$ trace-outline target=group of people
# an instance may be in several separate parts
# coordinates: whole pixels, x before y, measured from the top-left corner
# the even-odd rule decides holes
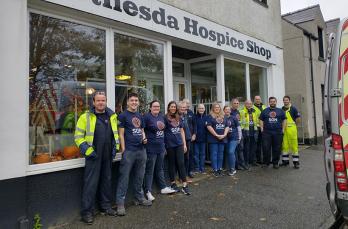
[[[235,176],[237,170],[247,170],[252,166],[261,165],[266,168],[272,163],[277,170],[281,151],[283,147],[282,165],[289,165],[289,152],[293,153],[292,157],[295,169],[299,167],[297,141],[297,131],[296,124],[300,116],[295,107],[291,106],[290,97],[286,96],[283,99],[284,105],[282,109],[276,107],[277,100],[273,97],[269,97],[269,107],[263,106],[260,96],[256,96],[253,103],[249,100],[245,101],[244,108],[240,110],[238,99],[233,99],[231,106],[221,107],[219,103],[212,104],[210,113],[206,114],[204,104],[198,104],[196,108],[196,115],[190,108],[189,100],[184,100],[177,103],[173,101],[169,102],[165,115],[161,113],[160,101],[154,100],[149,105],[149,112],[145,114],[138,113],[139,99],[137,93],[129,93],[127,100],[127,110],[118,115],[106,106],[106,97],[105,92],[96,92],[93,97],[93,108],[80,116],[76,125],[75,140],[86,160],[84,175],[84,183],[82,193],[82,220],[88,224],[92,224],[94,220],[94,210],[96,197],[102,214],[113,216],[122,216],[126,214],[125,201],[131,173],[134,190],[135,205],[151,206],[155,198],[152,193],[153,179],[155,178],[162,194],[171,194],[179,191],[187,195],[191,194],[188,185],[196,173],[205,173],[206,150],[208,145],[213,175],[217,177],[224,175],[223,169],[227,167],[227,175]],[[111,207],[112,193],[111,183],[112,171],[112,163],[117,151],[123,154],[119,165],[116,195],[116,211]],[[165,157],[167,157],[169,185],[165,177],[164,166]],[[176,183],[177,173],[182,184],[180,189]],[[225,151],[227,156],[225,160],[227,165],[223,166]]]

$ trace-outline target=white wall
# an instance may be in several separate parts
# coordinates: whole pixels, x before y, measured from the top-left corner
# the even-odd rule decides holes
[[[0,29],[1,33],[0,40],[0,75],[1,79],[0,94],[1,113],[0,126],[0,180],[17,177],[25,176],[26,167],[27,163],[28,151],[28,96],[27,92],[29,83],[27,61],[28,57],[27,50],[27,42],[28,40],[26,31],[27,15],[27,0],[8,0],[2,1],[0,9]]]
[[[268,91],[268,97],[273,96],[277,98],[277,106],[279,107],[283,106],[283,104],[282,99],[285,94],[285,89],[284,68],[283,49],[278,48],[277,51],[278,51],[277,56],[277,64],[269,66],[267,70]],[[268,104],[268,98],[264,98],[263,101]]]

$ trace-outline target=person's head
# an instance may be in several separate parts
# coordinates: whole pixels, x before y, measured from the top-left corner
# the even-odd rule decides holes
[[[211,112],[210,110],[210,115],[215,118],[223,118],[224,115],[221,107],[219,103],[215,102],[212,105]]]
[[[186,102],[182,101],[181,100],[178,104],[178,112],[181,114],[185,114],[187,110],[187,107]]]
[[[154,115],[158,115],[160,111],[160,104],[158,100],[154,100],[149,104],[150,106],[150,112]]]
[[[197,113],[200,114],[204,114],[205,110],[205,108],[204,104],[200,103],[202,104],[198,104],[197,109]]]
[[[262,103],[262,101],[261,96],[257,95],[254,97],[254,103],[258,105]]]
[[[291,100],[289,96],[285,95],[283,98],[283,102],[285,107],[288,107],[290,104]]]
[[[252,101],[250,100],[246,100],[245,102],[245,106],[247,109],[251,109],[252,107]]]
[[[127,99],[127,106],[130,111],[134,112],[138,109],[139,103],[139,101],[138,94],[134,93],[129,93]]]
[[[183,100],[184,103],[185,101],[187,109],[189,109],[191,104],[190,105],[190,100],[186,98],[184,99]]]
[[[228,116],[231,114],[231,108],[229,106],[225,105],[223,109],[224,114]]]
[[[277,103],[277,99],[276,98],[272,96],[273,97],[269,97],[269,105],[271,108],[275,108]]]
[[[93,98],[93,105],[95,109],[95,111],[99,113],[103,113],[105,111],[106,107],[106,101],[107,103],[106,95],[104,91],[98,91],[94,93]]]
[[[176,115],[177,113],[177,105],[175,101],[172,101],[168,103],[167,110],[167,114],[172,115]]]
[[[235,97],[232,101],[232,105],[231,103],[232,109],[236,109],[235,110],[239,108],[239,104],[240,104],[238,99],[236,98]]]

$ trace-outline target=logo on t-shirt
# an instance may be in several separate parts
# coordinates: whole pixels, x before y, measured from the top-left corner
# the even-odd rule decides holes
[[[276,123],[279,121],[277,120],[279,119],[275,118],[277,114],[275,114],[277,113],[273,111],[269,113],[269,123]]]
[[[269,115],[271,118],[275,118],[276,116],[276,112],[273,111],[269,113]]]
[[[156,125],[157,123],[157,127],[159,130],[163,130],[165,128],[165,124],[161,121],[157,121]]]
[[[216,130],[221,129],[225,129],[225,124],[223,123],[224,119],[222,118],[217,118],[215,119],[217,123],[215,127],[216,127]]]
[[[132,118],[132,124],[135,126],[133,127],[140,128],[141,124],[141,122],[139,118],[135,117]]]

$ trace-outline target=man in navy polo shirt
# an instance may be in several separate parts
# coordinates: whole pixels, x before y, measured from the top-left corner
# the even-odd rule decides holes
[[[269,97],[269,107],[263,110],[259,118],[260,120],[260,126],[262,134],[262,141],[263,151],[265,158],[263,167],[268,167],[271,161],[271,151],[272,153],[272,162],[274,170],[279,168],[278,162],[279,163],[282,142],[284,131],[286,124],[286,117],[285,112],[281,109],[276,107],[277,101],[275,97]]]
[[[128,188],[129,176],[132,169],[134,167],[134,189],[135,205],[140,205],[149,206],[153,203],[145,198],[142,187],[145,171],[147,156],[144,145],[148,142],[147,141],[144,130],[144,124],[142,116],[137,111],[139,104],[138,94],[134,93],[129,93],[127,101],[127,110],[119,115],[119,135],[121,148],[122,158],[120,163],[119,174],[116,198],[117,210],[117,215],[123,216],[126,214],[124,205]]]

